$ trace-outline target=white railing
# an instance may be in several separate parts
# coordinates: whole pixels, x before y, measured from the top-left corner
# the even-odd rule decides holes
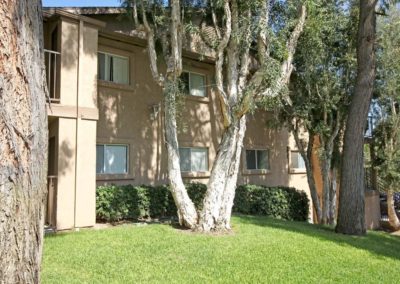
[[[50,102],[54,103],[58,103],[60,102],[59,91],[59,73],[60,59],[61,55],[59,52],[45,49],[44,51],[45,57],[46,73],[47,83],[49,94]]]

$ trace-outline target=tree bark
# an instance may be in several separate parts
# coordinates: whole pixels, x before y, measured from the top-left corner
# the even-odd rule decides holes
[[[46,195],[47,155],[47,143],[48,131],[46,113],[46,88],[44,66],[41,1],[33,0],[8,0],[0,2],[0,156],[0,283],[38,283],[40,279],[40,267],[42,251],[44,216],[44,203]]]
[[[196,228],[198,217],[196,209],[188,194],[182,179],[180,164],[179,149],[177,135],[176,112],[176,94],[170,91],[168,87],[164,97],[165,105],[165,134],[168,159],[168,174],[170,181],[170,189],[178,210],[178,214],[180,225],[192,229]],[[169,83],[167,79],[166,85],[175,83],[173,82]]]
[[[321,167],[323,183],[323,208],[321,224],[327,224],[329,223],[329,219],[330,199],[331,201],[330,194],[330,179],[329,174],[330,176],[330,169],[331,163],[330,158],[326,157],[322,159],[321,163]]]
[[[339,203],[338,220],[336,231],[340,233],[355,235],[362,235],[366,233],[365,220],[365,206],[364,169],[363,150],[365,125],[368,114],[373,91],[373,87],[375,79],[375,17],[375,7],[378,0],[365,0],[360,2],[360,14],[358,35],[357,54],[358,70],[354,94],[351,103],[345,131],[344,140],[343,160],[341,174],[341,186]]]
[[[400,228],[400,222],[396,213],[394,201],[394,195],[392,190],[388,190],[387,193],[387,205],[388,213],[389,223],[393,230],[399,230]]]
[[[226,231],[230,230],[230,217],[234,198],[240,162],[241,153],[246,126],[246,119],[244,115],[240,120],[235,123],[231,124],[224,134],[215,160],[213,166],[208,184],[206,195],[204,199],[202,211],[200,215],[198,230],[203,232],[216,231]]]
[[[336,223],[336,203],[337,199],[336,194],[337,196],[337,168],[334,166],[332,170],[332,175],[330,189],[330,195],[329,214],[329,224],[331,225],[335,225]]]

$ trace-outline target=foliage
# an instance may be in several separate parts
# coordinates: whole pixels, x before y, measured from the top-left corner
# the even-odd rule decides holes
[[[52,283],[327,283],[398,283],[400,266],[400,237],[381,232],[370,232],[367,236],[360,238],[334,233],[331,228],[312,225],[302,222],[290,222],[262,217],[234,216],[232,220],[233,234],[216,236],[183,232],[172,227],[158,224],[143,226],[124,225],[102,230],[86,230],[82,229],[78,232],[47,235],[45,241],[41,280],[43,284]]]
[[[281,219],[289,220],[304,221],[308,220],[309,210],[309,202],[306,194],[293,188],[281,187],[270,187],[255,185],[242,185],[237,187],[233,210],[235,212],[244,214],[263,215]]]
[[[169,216],[175,216],[177,210],[170,191],[166,185],[154,186],[140,186],[124,185],[120,186],[112,185],[107,186],[99,186],[96,191],[96,214],[98,220],[115,222],[121,220],[164,217]],[[201,205],[206,189],[205,184],[195,183],[190,183],[186,185],[188,193],[198,210],[201,210]]]
[[[373,133],[376,156],[376,158],[373,162],[374,167],[376,168],[381,179],[385,184],[387,190],[400,191],[400,110],[399,110],[400,96],[400,12],[394,7],[388,11],[388,16],[380,18],[378,24],[378,42],[379,42],[377,54],[377,87],[376,94],[377,98],[375,106],[375,114],[379,121],[376,128]]]
[[[96,193],[96,212],[98,220],[113,222],[128,219],[134,219],[168,217],[175,216],[177,211],[176,207],[169,189],[167,185],[153,186],[136,186],[128,185],[120,186],[112,185],[98,187]],[[246,185],[237,187],[237,192],[234,203],[234,212],[246,214],[266,215],[272,217],[289,220],[307,221],[308,217],[308,212],[309,208],[307,195],[303,192],[297,190],[293,188],[279,187],[270,187],[251,185]],[[186,185],[189,196],[194,203],[198,211],[202,209],[202,203],[206,190],[206,185],[199,183],[190,183]]]

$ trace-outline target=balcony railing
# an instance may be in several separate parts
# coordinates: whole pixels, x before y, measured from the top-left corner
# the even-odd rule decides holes
[[[48,176],[47,181],[48,192],[47,199],[46,214],[46,218],[45,223],[54,229],[56,228],[56,222],[57,202],[57,176]]]
[[[44,51],[45,57],[46,75],[47,81],[47,85],[49,93],[50,102],[53,103],[59,103],[60,101],[59,90],[59,75],[60,71],[59,67],[60,65],[60,59],[61,55],[59,52],[45,49]]]

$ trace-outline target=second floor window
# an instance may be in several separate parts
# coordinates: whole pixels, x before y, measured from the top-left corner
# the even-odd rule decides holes
[[[205,88],[206,83],[206,79],[204,75],[196,73],[188,72],[183,72],[181,76],[181,79],[183,82],[185,90],[186,93],[193,96],[204,97],[206,96],[206,86]]]
[[[269,154],[268,150],[246,150],[246,166],[247,170],[266,170],[270,169],[269,162]]]
[[[106,144],[96,144],[96,174],[126,174],[128,171],[128,145]]]
[[[184,172],[204,172],[208,171],[208,149],[206,148],[179,148],[180,159],[180,163],[181,171]]]
[[[300,153],[301,152],[295,151],[291,151],[291,163],[290,165],[291,169],[298,170],[305,170],[306,168],[304,160]]]
[[[119,56],[111,54],[99,52],[98,55],[98,78],[101,80],[108,81],[120,84],[129,84],[129,61],[128,57]]]

